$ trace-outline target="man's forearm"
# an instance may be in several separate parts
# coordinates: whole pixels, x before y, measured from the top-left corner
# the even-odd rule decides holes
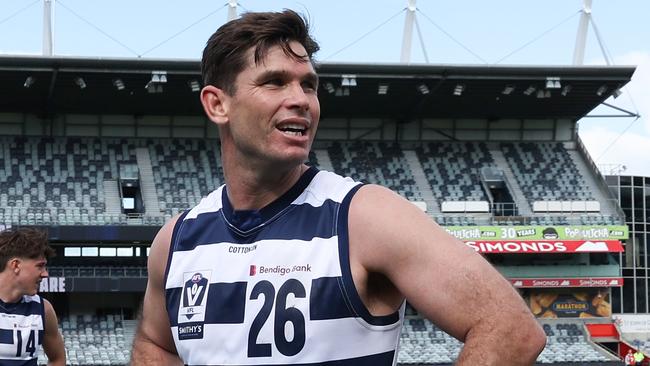
[[[48,360],[47,366],[65,366],[65,359],[63,358],[55,360]]]
[[[526,366],[533,365],[545,346],[546,338],[543,332],[536,323],[528,324],[524,321],[520,327],[506,327],[501,324],[484,325],[476,327],[468,333],[463,347],[457,361],[456,365],[461,366],[465,365],[498,366],[506,365],[511,366]]]
[[[133,342],[130,364],[132,366],[166,365],[183,365],[183,363],[177,355],[172,353],[145,339],[136,335]]]

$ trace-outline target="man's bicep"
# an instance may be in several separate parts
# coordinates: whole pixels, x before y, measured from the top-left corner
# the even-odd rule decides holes
[[[362,265],[370,272],[379,272],[384,274],[407,300],[411,304],[426,317],[457,338],[463,339],[474,323],[498,309],[493,294],[499,290],[512,294],[513,289],[488,262],[473,250],[451,236],[411,203],[378,187],[362,188],[355,197],[356,205],[351,206],[351,219],[350,226],[351,236],[365,248],[359,257],[363,261]]]
[[[65,348],[63,340],[58,328],[58,322],[56,314],[51,304],[46,300],[44,300],[45,320],[45,324],[43,344],[43,349],[51,363],[55,362],[62,365],[65,363]]]
[[[152,343],[169,352],[175,353],[175,348],[171,334],[168,315],[166,310],[165,295],[165,281],[164,277],[172,236],[173,228],[177,218],[173,218],[159,232],[153,242],[148,260],[148,277],[147,286],[143,301],[141,317],[137,332],[140,339]]]

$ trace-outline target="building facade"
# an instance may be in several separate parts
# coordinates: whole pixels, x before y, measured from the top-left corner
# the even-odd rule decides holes
[[[650,249],[650,177],[615,175],[609,175],[605,177],[611,193],[617,198],[620,205],[625,214],[626,223],[629,227],[630,234],[626,244],[625,252],[618,254],[618,260],[621,266],[624,283],[623,288],[612,288],[612,301],[613,313],[650,313],[649,297],[650,273],[650,262],[648,256]]]

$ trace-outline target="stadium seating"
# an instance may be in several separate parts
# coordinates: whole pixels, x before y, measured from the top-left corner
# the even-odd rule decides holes
[[[594,196],[567,151],[561,143],[543,142],[523,142],[515,143],[501,143],[501,148],[514,173],[518,183],[522,188],[525,196],[530,203],[537,201],[594,200]]]
[[[204,196],[223,183],[223,170],[221,164],[219,146],[216,141],[209,141],[194,139],[177,139],[173,140],[151,140],[148,146],[151,160],[154,179],[160,208],[168,215],[174,215],[197,204],[203,196]]]
[[[118,315],[97,316],[86,314],[63,317],[60,322],[60,327],[63,335],[67,356],[67,365],[126,365],[129,359],[131,346],[135,329],[135,322],[124,320]],[[45,365],[48,359],[40,349],[39,354],[39,365]]]
[[[603,349],[588,341],[587,336],[582,324],[576,321],[572,321],[549,321],[542,324],[547,336],[547,343],[546,347],[538,358],[538,362],[545,363],[570,362],[599,362],[614,361],[618,360],[615,356],[610,354]]]
[[[344,176],[349,176],[356,180],[383,185],[389,188],[410,200],[422,200],[422,195],[415,183],[412,173],[399,145],[394,142],[376,142],[364,141],[342,142],[335,141],[331,143],[327,150],[335,172]]]
[[[428,181],[430,184],[436,198],[440,201],[489,201],[481,185],[480,172],[481,167],[494,166],[493,160],[485,143],[462,142],[429,142],[417,147],[416,152]]]
[[[178,139],[151,138],[147,139],[55,137],[0,137],[0,222],[17,224],[98,225],[120,225],[137,224],[160,226],[171,216],[196,204],[199,200],[224,182],[218,141],[192,138]],[[562,143],[542,142],[505,142],[488,146],[485,142],[422,142],[406,144],[396,142],[355,140],[351,141],[319,141],[318,154],[313,151],[309,154],[308,164],[320,167],[317,155],[329,158],[332,170],[355,179],[387,186],[411,201],[423,201],[424,192],[431,192],[437,204],[486,204],[488,200],[480,172],[483,167],[497,167],[490,149],[500,149],[525,199],[532,208],[533,203],[589,202],[595,197]],[[154,209],[141,216],[128,216],[123,213],[115,196],[106,200],[110,184],[121,175],[137,175],[152,182]],[[622,219],[609,213],[591,212],[545,212],[525,217],[525,225],[603,225],[620,224]],[[488,211],[483,215],[470,215],[461,212],[440,214],[429,213],[439,224],[447,226],[491,224]],[[139,165],[143,163],[139,151],[144,149],[151,168],[149,173]],[[404,153],[407,149],[415,153],[417,163],[409,162]],[[503,221],[498,224],[522,224],[522,220]],[[428,183],[428,188],[416,185],[416,174],[420,185]]]
[[[75,138],[46,138],[2,137],[0,143],[0,220],[11,223],[20,223],[30,225],[56,223],[63,225],[74,224],[88,225],[109,223],[114,224],[127,223],[118,216],[105,215],[104,181],[118,178],[120,164],[136,164],[133,146],[125,139]]]
[[[400,350],[397,361],[401,364],[453,364],[458,356],[462,345],[459,341],[439,329],[429,321],[418,316],[411,315],[406,318],[404,324],[400,342]],[[570,362],[574,363],[609,362],[617,360],[616,356],[612,355],[589,341],[581,324],[577,322],[565,321],[554,322],[550,321],[542,324],[547,336],[547,346],[538,358],[537,363],[555,363]]]

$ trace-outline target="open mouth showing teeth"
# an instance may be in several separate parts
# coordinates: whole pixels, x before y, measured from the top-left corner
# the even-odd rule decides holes
[[[277,128],[285,134],[292,136],[302,136],[306,134],[306,128],[300,125],[285,125]]]

